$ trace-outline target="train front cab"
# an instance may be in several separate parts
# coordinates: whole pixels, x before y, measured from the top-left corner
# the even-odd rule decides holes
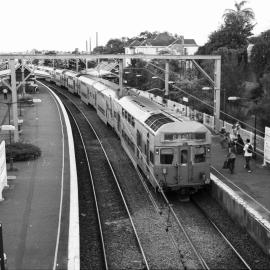
[[[157,179],[164,190],[179,190],[183,193],[187,193],[189,194],[197,191],[197,190],[205,185],[210,183],[210,144],[195,144],[186,142],[178,146],[172,145],[163,145],[159,147],[155,147],[155,159],[154,174]]]

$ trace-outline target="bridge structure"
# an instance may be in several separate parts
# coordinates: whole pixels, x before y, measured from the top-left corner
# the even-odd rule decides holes
[[[56,55],[32,54],[0,54],[0,59],[8,60],[11,78],[11,85],[4,79],[1,80],[3,84],[9,88],[12,93],[13,113],[15,130],[14,133],[14,141],[17,142],[19,138],[18,134],[17,91],[21,84],[24,85],[26,78],[22,77],[22,81],[19,86],[16,85],[15,64],[15,60],[17,59],[22,61],[22,66],[26,68],[25,61],[31,61],[35,59],[53,59],[51,60],[59,59],[63,60],[72,59],[76,59],[76,69],[78,72],[78,60],[83,58],[86,62],[87,67],[87,61],[93,60],[108,59],[108,60],[113,59],[119,63],[119,96],[122,96],[123,92],[123,73],[124,67],[123,62],[127,59],[138,59],[149,60],[156,59],[165,61],[165,96],[169,96],[169,60],[191,60],[194,64],[208,80],[212,86],[214,91],[214,122],[215,130],[220,130],[220,97],[221,75],[221,56],[215,55],[189,55],[185,56],[181,55],[158,55],[136,54],[111,54],[103,55],[81,54],[60,54]],[[196,62],[198,60],[210,60],[214,61],[214,79]],[[35,74],[35,69],[32,69],[31,75]]]

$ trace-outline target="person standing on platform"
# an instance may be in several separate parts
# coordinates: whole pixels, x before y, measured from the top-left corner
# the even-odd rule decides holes
[[[230,170],[231,174],[233,174],[234,173],[235,161],[236,158],[235,149],[234,147],[229,147],[229,152],[227,156],[228,161],[227,165],[229,170]]]
[[[244,153],[244,156],[246,161],[245,168],[249,171],[247,172],[251,173],[250,165],[250,161],[252,157],[253,149],[253,148],[250,142],[250,139],[246,139],[246,143],[243,149]]]
[[[242,155],[243,153],[244,142],[240,134],[238,134],[237,137],[236,146],[237,154]]]
[[[3,94],[5,101],[7,98],[7,93],[8,93],[7,89],[3,89]]]

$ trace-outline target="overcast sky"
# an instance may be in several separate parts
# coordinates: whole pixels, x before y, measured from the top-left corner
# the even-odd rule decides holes
[[[85,51],[86,45],[86,40],[92,39],[92,50],[96,45],[96,32],[98,32],[98,45],[105,45],[110,38],[133,37],[146,30],[151,32],[156,31],[160,32],[167,31],[173,34],[182,35],[186,38],[194,38],[198,45],[203,45],[207,40],[210,33],[217,29],[222,23],[222,16],[226,8],[234,8],[235,0],[168,0],[164,1],[156,0],[84,0],[1,0],[1,27],[0,52],[14,52],[30,50],[34,48],[40,50],[74,51],[75,47]],[[256,24],[253,33],[257,35],[266,30],[270,30],[270,17],[269,12],[270,0],[250,0],[245,6],[254,9]]]

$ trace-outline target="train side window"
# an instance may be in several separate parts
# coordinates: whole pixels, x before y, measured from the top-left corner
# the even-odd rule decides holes
[[[152,151],[150,151],[150,161],[153,165],[154,163],[154,155]]]
[[[198,147],[194,147],[194,163],[201,163],[206,161],[206,150],[204,146],[200,146]]]
[[[122,107],[122,115],[124,118],[124,109]]]
[[[127,114],[128,114],[126,110],[125,112],[125,119],[127,119]]]
[[[173,153],[173,149],[171,148],[162,148],[164,149],[160,149],[160,164],[172,164],[174,155]]]
[[[134,117],[131,117],[131,123],[134,128],[135,126],[135,124]]]
[[[137,145],[140,149],[142,146],[142,141],[141,134],[137,129]]]
[[[128,122],[131,123],[131,116],[128,112]]]
[[[188,150],[181,150],[181,164],[186,164],[188,161]]]

